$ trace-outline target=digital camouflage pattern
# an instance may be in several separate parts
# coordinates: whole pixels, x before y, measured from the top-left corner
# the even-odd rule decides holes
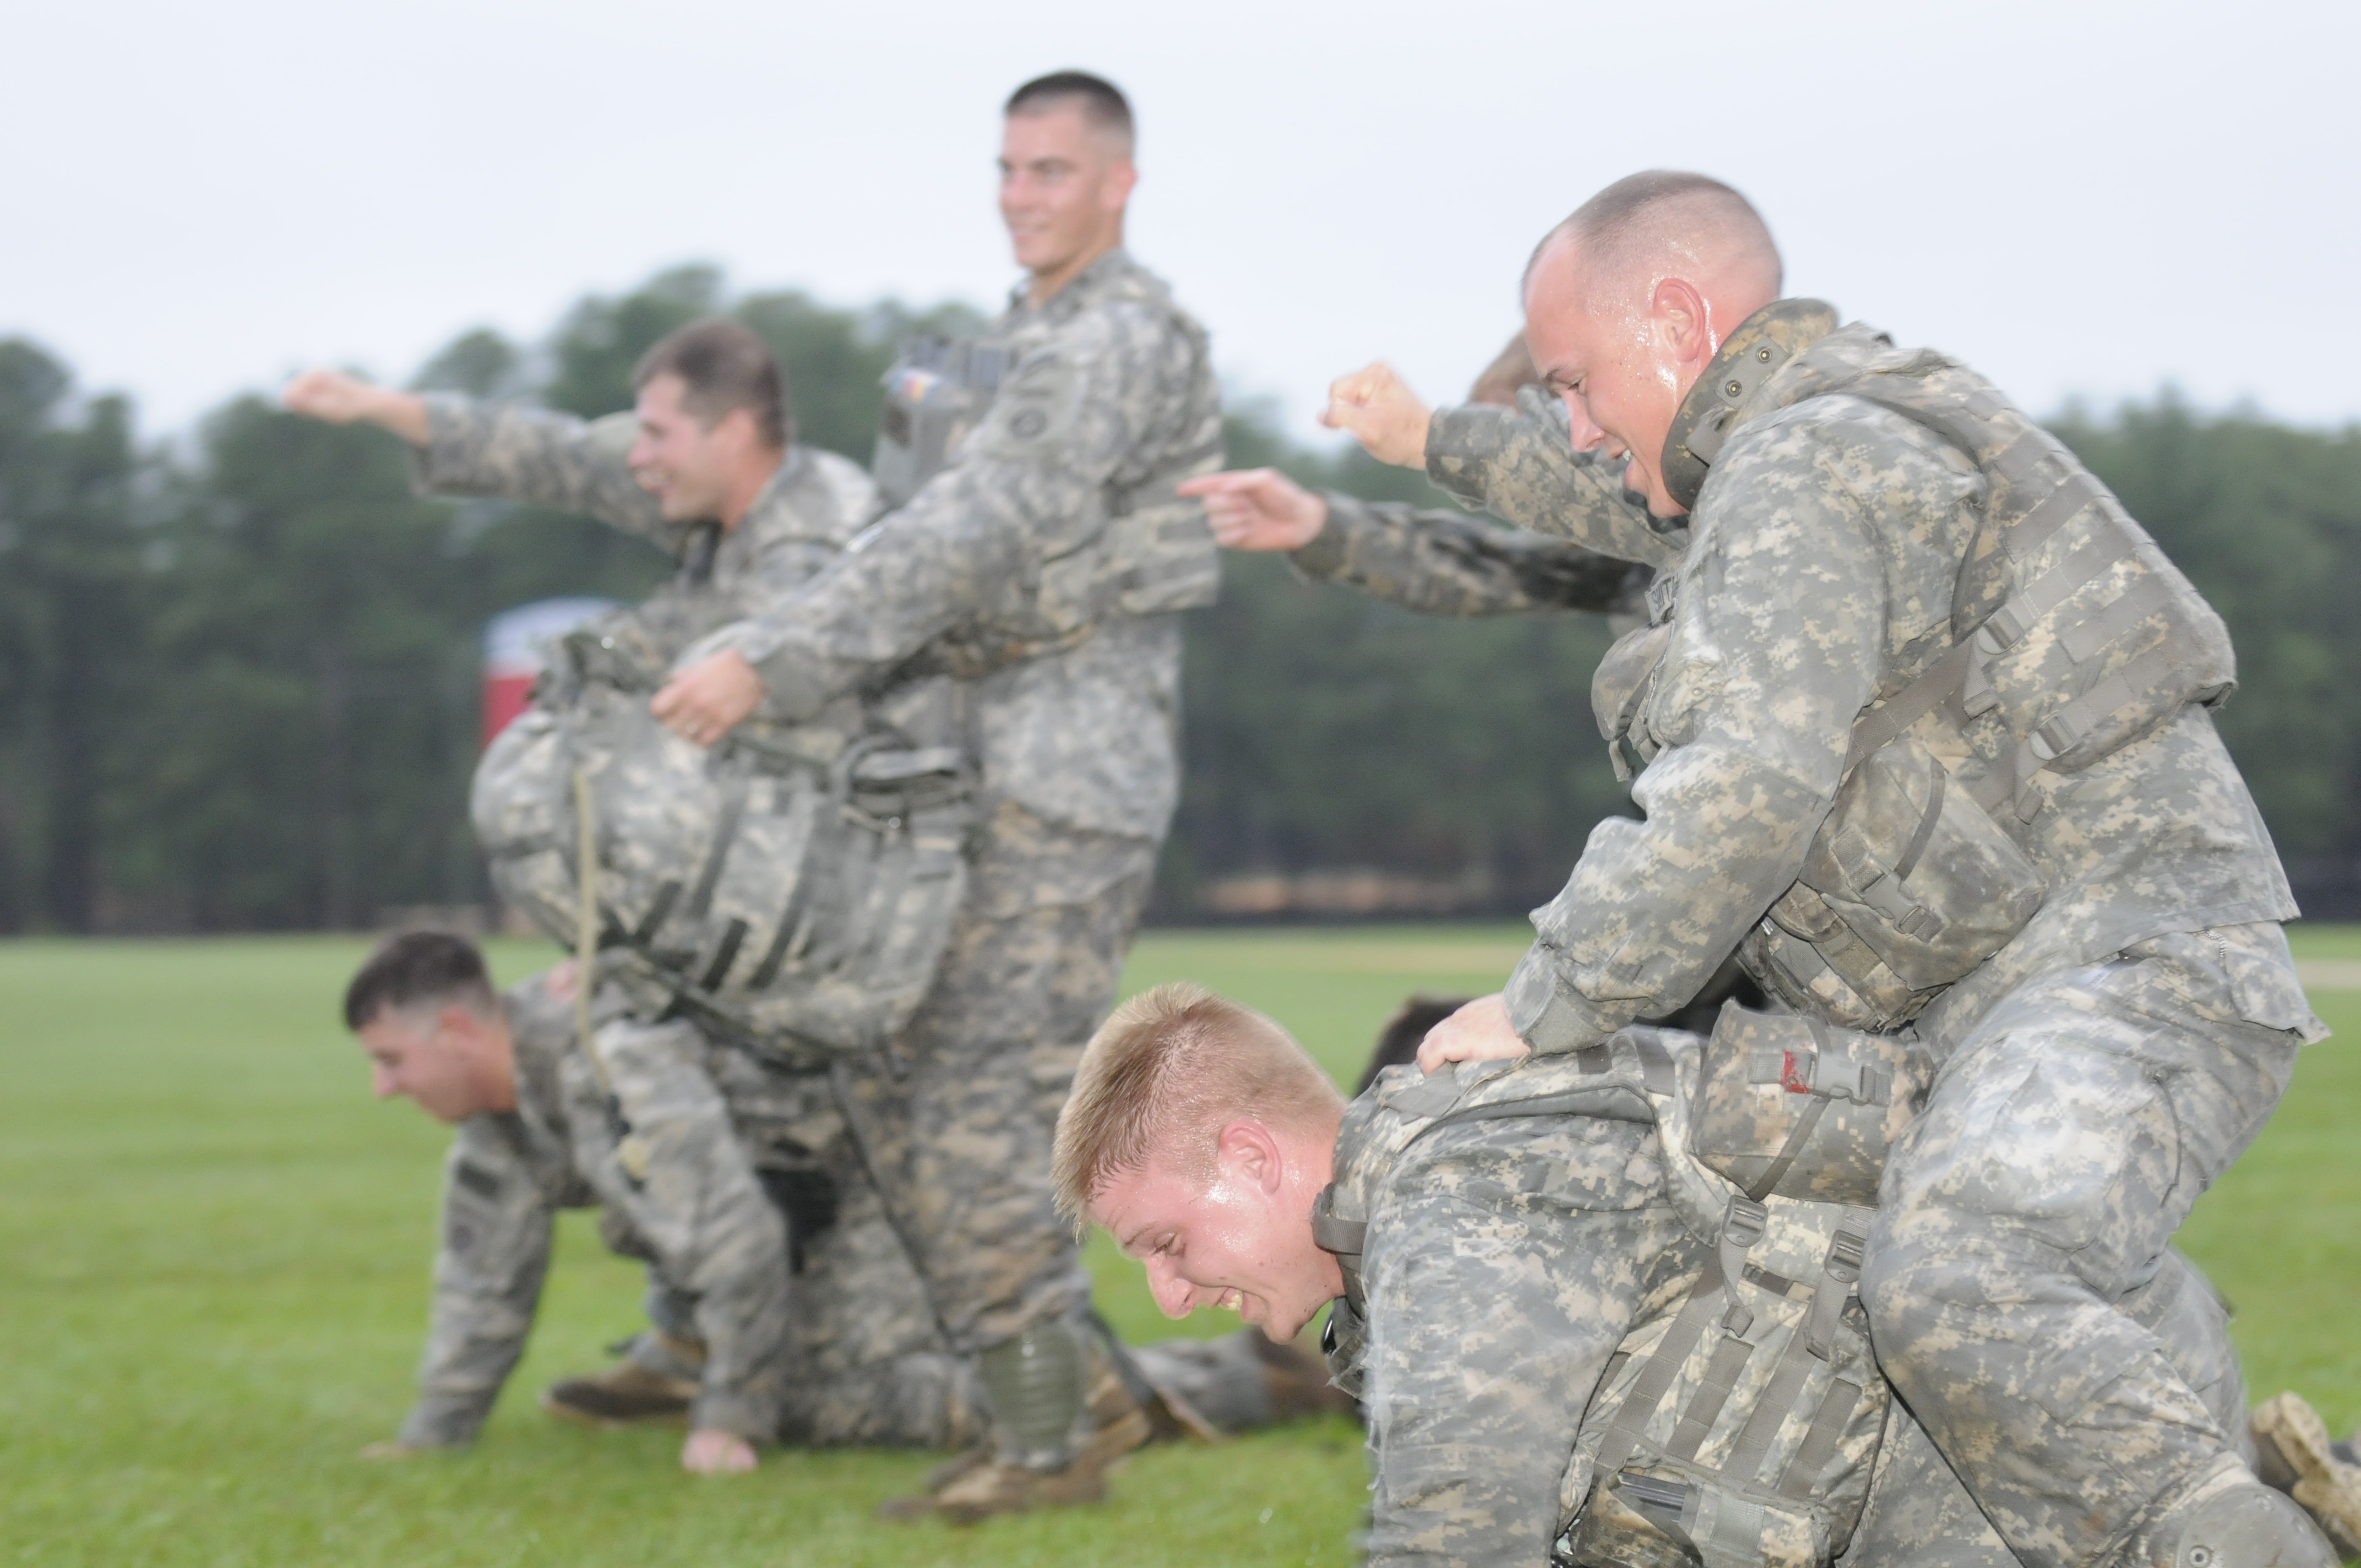
[[[2276,1100],[2297,1044],[2319,1036],[2275,925],[2296,913],[2265,829],[2204,709],[2191,707],[2070,779],[2045,776],[2043,809],[2010,828],[2048,886],[2048,900],[2015,941],[1931,1003],[1915,1028],[1940,1071],[1924,1121],[1891,1165],[1865,1291],[1887,1371],[2025,1563],[2079,1564],[2144,1551],[2142,1530],[2236,1461],[2238,1440],[2126,1307],[2195,1197],[2252,1137]],[[1744,400],[1697,498],[1673,593],[1657,592],[1663,653],[1650,650],[1630,718],[1645,769],[1633,793],[1646,817],[1602,822],[1561,897],[1534,916],[1539,940],[1510,982],[1511,1018],[1539,1050],[1577,1050],[1691,992],[1795,880],[1836,792],[1856,715],[1945,652],[1984,480],[1966,455],[1916,422],[1842,391],[1847,375],[1905,357],[1869,328],[1834,331],[1770,375]],[[1645,546],[1530,398],[1518,414],[1469,410],[1438,422],[1429,448],[1436,478],[1525,524],[1645,561]],[[2017,738],[1987,725],[1941,759],[1971,773],[1998,765]],[[2147,1018],[2146,1045],[2092,1020],[2092,965],[2111,974],[2103,1012]],[[2183,1100],[2209,1107],[2191,1126],[2172,1124]],[[2210,977],[2191,979],[2192,955],[2211,951]]]
[[[1477,404],[1434,410],[1429,428],[1425,464],[1430,480],[1468,506],[1492,514],[1526,530],[1567,539],[1607,556],[1661,569],[1676,565],[1689,539],[1685,521],[1652,519],[1642,497],[1623,487],[1623,460],[1573,447],[1564,408],[1538,386],[1520,387],[1513,408]]]
[[[1468,617],[1534,611],[1582,610],[1627,615],[1642,611],[1653,569],[1565,541],[1546,538],[1482,519],[1330,494],[1326,521],[1312,541],[1290,555],[1295,569],[1307,578],[1345,583],[1417,613]]]
[[[860,1124],[855,1129],[895,1219],[911,1236],[940,1323],[953,1350],[969,1354],[1042,1322],[1071,1316],[1088,1304],[1090,1287],[1071,1229],[1057,1217],[1049,1171],[1054,1124],[1082,1049],[1115,998],[1122,958],[1153,875],[1153,843],[1053,827],[1005,800],[982,832],[968,899],[932,989],[885,1061],[846,1062],[841,1070]]]
[[[422,488],[442,494],[492,497],[581,513],[655,543],[679,559],[679,571],[645,601],[611,620],[626,654],[643,663],[642,678],[660,677],[685,648],[717,630],[759,614],[822,569],[878,513],[877,489],[858,465],[835,454],[799,445],[789,446],[777,471],[734,528],[664,520],[656,499],[641,488],[622,460],[637,431],[633,415],[619,413],[596,422],[508,404],[483,403],[444,393],[424,397],[431,440],[412,450],[414,472]]]
[[[785,1230],[733,1135],[727,1111],[704,1068],[705,1045],[687,1025],[635,1025],[603,998],[596,1037],[613,1100],[575,1040],[573,1005],[543,975],[509,990],[503,999],[514,1041],[518,1109],[478,1116],[462,1124],[448,1158],[431,1327],[416,1405],[401,1430],[401,1441],[418,1447],[462,1443],[474,1437],[525,1344],[545,1273],[556,1211],[602,1202],[676,1289],[694,1302],[695,1327],[708,1349],[693,1424],[762,1438],[776,1429],[782,1394],[782,1350],[788,1334]],[[637,1142],[628,1158],[619,1146],[626,1135]]]
[[[1008,347],[1012,366],[987,416],[961,445],[955,461],[805,587],[722,640],[753,662],[783,717],[817,713],[832,698],[912,666],[972,677],[972,722],[988,803],[1010,797],[1046,820],[1144,839],[1160,839],[1176,801],[1180,626],[1169,609],[1210,599],[1217,554],[1199,504],[1173,499],[1171,486],[1220,465],[1219,399],[1202,330],[1172,303],[1164,287],[1119,250],[1108,253],[1038,309],[1018,296],[987,337]],[[1115,533],[1145,534],[1137,588],[1103,599],[1093,551]]]
[[[2140,1533],[2250,1454],[2241,1410],[2209,1398],[2204,1378],[2178,1372],[2167,1341],[2129,1305],[2168,1263],[2167,1245],[2197,1199],[2250,1143],[2287,1087],[2303,1038],[2318,1033],[2275,923],[2169,934],[2133,944],[2096,964],[2062,966],[2015,988],[1952,1044],[1928,1103],[1890,1159],[1863,1286],[1885,1371],[2023,1563],[2042,1565],[2145,1560]]]
[[[1375,1487],[1368,1561],[1377,1566],[1538,1562],[1593,1492],[1588,1447],[1638,1368],[1615,1359],[1619,1350],[1646,1354],[1707,1272],[1714,1195],[1692,1167],[1673,1181],[1666,1138],[1690,1138],[1680,1094],[1697,1092],[1695,1042],[1681,1049],[1671,1032],[1630,1031],[1592,1073],[1562,1058],[1486,1065],[1432,1080],[1396,1068],[1350,1108],[1336,1149],[1337,1212],[1365,1214],[1360,1314],[1340,1302],[1336,1370],[1366,1400]],[[1903,1406],[1870,1405],[1850,1442],[1876,1446],[1862,1502],[1863,1447],[1844,1460],[1858,1522],[1839,1561],[1857,1568],[1937,1564],[1941,1568],[2007,1568],[2017,1561]],[[2197,1269],[2169,1251],[2122,1306],[2220,1430],[2242,1426],[2245,1392],[2222,1307]],[[1717,1463],[1770,1368],[1751,1366],[1719,1420],[1704,1432],[1697,1463]],[[1776,1236],[1745,1255],[1773,1279],[1805,1277],[1815,1259],[1774,1255]],[[1656,1078],[1631,1043],[1653,1034],[1686,1069]],[[1667,1441],[1686,1409],[1676,1394],[1650,1423],[1653,1442]],[[1530,1113],[1471,1115],[1482,1101]]]

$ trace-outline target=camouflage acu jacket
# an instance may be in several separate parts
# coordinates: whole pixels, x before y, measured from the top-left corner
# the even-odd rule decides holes
[[[1692,994],[1796,877],[1841,781],[1853,724],[1869,703],[1900,688],[1949,649],[1955,589],[1974,537],[1983,479],[1971,460],[1925,425],[1841,389],[1847,367],[1894,351],[1874,329],[1853,324],[1801,347],[1744,397],[1693,509],[1664,652],[1638,718],[1653,758],[1632,790],[1645,817],[1602,822],[1560,896],[1534,915],[1539,939],[1509,982],[1510,1017],[1537,1050],[1581,1049],[1633,1017],[1659,1014]],[[2010,944],[1934,1003],[1919,1024],[1930,1040],[1950,1038],[2025,978],[2169,932],[2291,918],[2296,912],[2266,829],[2205,709],[2192,705],[2125,749],[2046,786],[2047,808],[2014,831],[2048,888],[2047,903]],[[1614,552],[1638,543],[1598,501],[1594,483],[1553,529]],[[1564,455],[1521,493],[1534,498],[1565,487]],[[1989,750],[2014,740],[1969,729],[1968,745]],[[1998,766],[1998,751],[1966,764]]]
[[[1126,253],[1114,251],[1038,308],[1017,299],[989,335],[1011,347],[1014,368],[984,422],[964,441],[953,463],[796,594],[726,641],[756,664],[782,717],[810,714],[844,692],[874,687],[956,652],[1031,635],[1033,611],[1061,551],[1125,497],[1219,465],[1219,400],[1202,333]],[[1115,615],[1074,641],[969,680],[970,710],[987,806],[1009,799],[1052,824],[1136,839],[1159,839],[1176,801],[1180,628],[1175,615]],[[1202,513],[1191,513],[1185,526],[1202,531]]]
[[[618,414],[592,422],[542,411],[435,394],[425,399],[431,440],[412,455],[421,487],[441,493],[505,499],[582,513],[657,543],[680,561],[675,576],[612,624],[628,653],[655,680],[690,645],[718,630],[759,615],[789,595],[830,562],[880,510],[876,489],[860,466],[832,453],[800,445],[788,448],[779,468],[734,528],[721,532],[714,522],[679,523],[664,519],[654,498],[640,488],[623,461],[635,428],[631,415]]]
[[[705,1068],[694,1032],[682,1024],[643,1030],[612,1018],[600,1025],[602,1052],[620,1108],[646,1154],[640,1175],[626,1172],[606,1093],[575,1043],[571,1001],[553,992],[546,974],[511,988],[503,997],[516,1052],[517,1110],[462,1123],[446,1160],[440,1250],[434,1266],[431,1331],[419,1377],[419,1398],[400,1433],[404,1443],[423,1447],[462,1444],[475,1436],[526,1343],[547,1267],[556,1211],[603,1203],[654,1260],[665,1278],[697,1299],[696,1321],[709,1348],[703,1389],[692,1413],[694,1424],[766,1439],[778,1429],[789,1282],[783,1223],[757,1180]]]

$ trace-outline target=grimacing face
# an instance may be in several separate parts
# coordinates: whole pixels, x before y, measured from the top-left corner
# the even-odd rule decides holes
[[[441,1122],[455,1124],[485,1112],[509,1108],[502,1100],[512,1100],[512,1087],[486,1058],[480,1031],[500,1026],[455,1007],[433,1010],[382,1008],[357,1034],[371,1066],[371,1086],[376,1098],[407,1097]]]
[[[1295,1182],[1267,1180],[1267,1170],[1252,1158],[1235,1158],[1226,1134],[1211,1180],[1183,1173],[1159,1154],[1138,1168],[1118,1172],[1104,1185],[1090,1205],[1091,1217],[1111,1234],[1126,1253],[1143,1262],[1159,1308],[1168,1318],[1182,1319],[1200,1307],[1228,1307],[1275,1342],[1290,1342],[1342,1289],[1334,1259],[1312,1244],[1308,1200]]]
[[[641,488],[658,499],[663,515],[672,521],[691,521],[719,516],[753,431],[753,415],[743,410],[731,410],[708,427],[682,404],[687,387],[679,376],[666,372],[651,378],[636,396],[639,434],[625,459]]]
[[[1662,451],[1686,389],[1680,353],[1652,298],[1592,289],[1576,269],[1574,247],[1561,240],[1546,250],[1533,269],[1526,292],[1526,338],[1537,370],[1570,412],[1572,439],[1577,450],[1597,450],[1626,459],[1625,487],[1646,496],[1651,511],[1664,518],[1685,510],[1670,496],[1660,473]]]
[[[1025,110],[1006,117],[1000,159],[999,203],[1016,262],[1036,275],[1056,275],[1090,252],[1104,248],[1116,232],[1135,178],[1131,162],[1107,135],[1092,125],[1079,103],[1052,101],[1047,107]]]

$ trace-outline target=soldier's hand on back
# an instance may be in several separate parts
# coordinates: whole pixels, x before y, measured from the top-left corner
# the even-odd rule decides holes
[[[692,1431],[683,1446],[680,1463],[685,1471],[701,1475],[742,1474],[755,1469],[758,1461],[752,1444],[736,1433],[712,1429]]]
[[[1301,548],[1319,533],[1326,521],[1328,504],[1324,499],[1306,491],[1275,469],[1264,468],[1214,474],[1188,480],[1176,487],[1179,495],[1202,499],[1216,541],[1225,548],[1246,551],[1290,551]]]
[[[1424,468],[1432,412],[1390,367],[1379,361],[1332,382],[1329,405],[1320,417],[1323,425],[1351,433],[1369,455],[1389,465]]]
[[[754,711],[763,697],[763,681],[747,660],[734,650],[723,650],[680,671],[650,700],[653,716],[676,734],[695,744],[710,746]]]
[[[430,435],[424,404],[417,396],[375,386],[342,372],[315,370],[298,375],[281,392],[282,404],[291,412],[331,423],[374,422],[419,445],[428,444]]]
[[[1429,1031],[1420,1047],[1417,1060],[1422,1072],[1433,1073],[1447,1062],[1513,1058],[1529,1054],[1531,1048],[1510,1023],[1503,996],[1496,993],[1468,1003]]]

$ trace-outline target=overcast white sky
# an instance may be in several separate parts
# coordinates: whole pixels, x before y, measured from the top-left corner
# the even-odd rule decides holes
[[[739,288],[803,286],[832,301],[998,299],[1013,279],[992,200],[999,100],[1025,76],[1071,63],[1104,71],[1132,93],[1144,132],[1131,243],[1213,330],[1217,359],[1234,389],[1278,395],[1300,435],[1332,375],[1384,355],[1433,398],[1453,398],[1515,326],[1514,278],[1534,236],[1599,184],[1643,166],[1697,167],[1753,196],[1786,249],[1790,289],[1964,356],[2042,412],[2077,393],[2106,402],[2172,381],[2210,408],[2243,400],[2306,423],[2361,419],[2361,148],[2351,70],[2361,54],[2361,5],[1986,0],[1980,4],[1560,4],[1532,0],[1017,4],[564,0],[89,0],[75,6],[16,0],[0,13],[0,331],[27,333],[71,362],[86,388],[132,390],[153,433],[311,362],[346,362],[400,378],[456,333],[479,323],[533,337],[584,291],[619,291],[673,261],[718,260]]]

